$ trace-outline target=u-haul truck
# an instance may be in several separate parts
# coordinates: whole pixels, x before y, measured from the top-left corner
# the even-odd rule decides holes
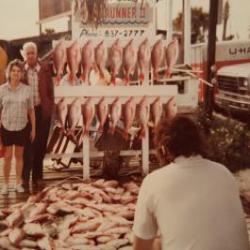
[[[231,41],[217,42],[216,47],[216,61],[217,79],[217,83],[214,89],[214,99],[215,103],[218,107],[232,111],[237,111],[250,112],[250,40],[245,41]],[[205,44],[201,44],[192,46],[191,55],[191,63],[194,69],[198,69],[203,71],[201,77],[205,77],[206,73],[207,52],[207,48]],[[203,100],[204,85],[200,84],[200,101],[204,101]]]

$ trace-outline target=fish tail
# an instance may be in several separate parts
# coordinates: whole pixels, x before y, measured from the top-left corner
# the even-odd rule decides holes
[[[109,129],[109,133],[113,135],[115,131],[115,127],[110,127]]]
[[[165,77],[168,78],[170,77],[172,72],[171,71],[168,67],[165,71]]]
[[[124,80],[126,86],[128,86],[130,82],[130,80],[129,75],[125,75]]]
[[[68,137],[69,136],[72,136],[73,134],[73,132],[71,128],[69,129],[68,129],[66,133]]]
[[[127,141],[129,138],[129,136],[128,131],[123,131],[123,135],[122,133],[123,138]]]
[[[70,72],[69,75],[68,79],[71,84],[72,85],[73,85],[75,80],[75,76],[73,72]]]
[[[55,81],[55,85],[58,86],[60,85],[61,77],[61,76],[59,73],[57,76],[56,74]]]
[[[103,131],[103,125],[101,123],[98,128],[98,131],[101,132]]]
[[[116,80],[114,75],[112,75],[111,78],[111,83],[112,85],[116,85]]]
[[[140,81],[143,82],[145,78],[144,73],[140,73],[139,78]]]
[[[83,132],[83,137],[89,137],[89,130],[88,129],[84,129]]]
[[[139,139],[145,138],[146,132],[144,128],[142,128],[140,132],[139,138],[141,138]]]
[[[101,69],[99,69],[100,75],[100,76],[101,79],[105,79],[105,75],[103,70]]]
[[[156,69],[154,69],[153,72],[153,78],[154,80],[158,80],[158,73]]]
[[[81,78],[82,83],[85,84],[85,80],[86,80],[85,74],[81,74],[80,78]]]

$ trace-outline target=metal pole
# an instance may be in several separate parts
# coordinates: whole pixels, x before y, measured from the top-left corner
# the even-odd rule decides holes
[[[184,64],[190,64],[190,54],[191,36],[191,7],[190,0],[183,0],[183,13],[184,19],[183,17],[184,23],[183,31],[184,33]]]
[[[172,37],[173,30],[173,26],[172,22],[173,22],[172,14],[173,10],[172,12],[173,6],[173,0],[167,0],[166,3],[166,11],[167,21],[166,19],[167,23],[167,35],[166,39],[168,44],[171,41]]]
[[[214,73],[212,72],[211,68],[215,63],[216,43],[216,30],[217,26],[218,6],[218,0],[210,0],[209,21],[208,39],[207,60],[207,70],[206,81],[211,82]],[[212,88],[207,85],[205,87],[205,111],[208,116],[211,117],[213,109],[213,88]]]

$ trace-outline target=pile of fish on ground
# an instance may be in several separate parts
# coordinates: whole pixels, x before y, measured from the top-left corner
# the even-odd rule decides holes
[[[65,250],[96,250],[131,249],[133,239],[132,230],[135,209],[135,205],[139,189],[139,183],[135,181],[131,181],[121,184],[115,180],[108,180],[101,179],[88,182],[65,182],[58,186],[54,187],[48,187],[36,195],[30,196],[25,203],[16,204],[9,208],[4,209],[0,211],[0,249],[15,250],[29,250],[33,249],[50,250],[56,249]]]

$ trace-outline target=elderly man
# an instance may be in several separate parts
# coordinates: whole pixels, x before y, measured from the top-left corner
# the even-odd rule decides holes
[[[235,180],[231,173],[222,165],[204,158],[205,154],[203,141],[198,128],[193,121],[186,117],[179,116],[173,119],[166,129],[161,131],[165,150],[172,156],[173,161],[168,165],[148,175],[144,180],[141,187],[137,203],[133,230],[135,235],[134,242],[134,250],[147,250],[152,249],[153,241],[159,233],[161,240],[162,250],[250,250],[249,246],[248,237],[244,215],[239,197],[238,188]]]
[[[22,176],[23,178],[25,188],[28,188],[31,175],[32,173],[32,181],[34,185],[38,185],[42,183],[43,177],[43,160],[46,152],[46,148],[49,131],[50,127],[52,111],[53,110],[54,102],[53,82],[52,80],[50,67],[47,63],[43,63],[38,60],[38,53],[36,44],[32,42],[28,42],[23,45],[23,49],[21,52],[24,59],[24,70],[25,68],[24,81],[25,83],[31,86],[33,94],[34,103],[35,107],[36,125],[36,136],[34,141],[32,144],[31,142],[26,145],[24,152],[24,164]]]

